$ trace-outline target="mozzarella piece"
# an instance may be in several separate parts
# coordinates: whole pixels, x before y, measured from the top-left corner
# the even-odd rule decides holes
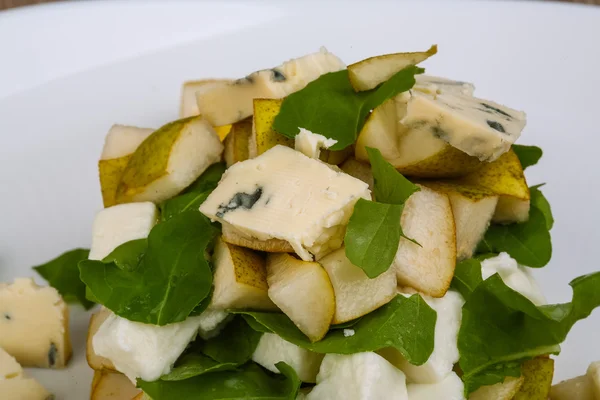
[[[454,400],[464,400],[464,386],[462,381],[455,372],[451,372],[441,381],[437,383],[427,384],[409,384],[407,387],[409,400],[431,400],[435,399]]]
[[[137,148],[154,130],[150,128],[141,128],[132,126],[120,125],[117,124],[112,126],[106,136],[105,141],[100,160],[106,160],[124,157],[132,154]]]
[[[548,304],[540,288],[528,268],[520,265],[506,253],[504,252],[495,257],[487,259],[481,262],[482,268],[482,277],[484,280],[490,277],[496,273],[500,275],[504,283],[512,289],[518,292],[527,298],[533,303],[538,306]]]
[[[295,149],[310,158],[319,159],[321,149],[327,149],[336,144],[337,140],[326,138],[325,136],[311,132],[303,128],[299,128],[299,133],[295,137]]]
[[[222,310],[213,310],[215,309],[207,309],[198,316],[199,324],[199,329],[198,333],[201,338],[205,340],[215,337],[220,333],[225,326],[229,320],[230,314]]]
[[[32,378],[24,377],[22,368],[13,357],[0,348],[0,399],[7,400],[50,400],[52,397],[41,384]]]
[[[275,364],[282,361],[291,366],[296,372],[299,378],[304,382],[312,383],[316,382],[316,377],[324,355],[320,354],[304,349],[284,340],[276,334],[270,333],[264,333],[261,338],[252,356],[252,360],[269,370],[276,373],[280,373]]]
[[[28,367],[55,368],[61,368],[65,366],[70,358],[72,352],[69,331],[69,316],[68,307],[55,288],[38,286],[31,278],[17,278],[13,284],[0,283],[0,347],[13,356],[22,365]]]
[[[117,247],[126,242],[147,237],[150,231],[156,223],[158,219],[158,208],[151,202],[142,202],[140,203],[131,203],[118,205],[103,209],[96,216],[93,226],[93,230],[92,243],[89,255],[89,259],[94,260],[101,260],[107,256]]]
[[[257,71],[242,79],[237,80],[231,83],[220,83],[208,84],[195,93],[199,112],[214,126],[230,124],[239,121],[253,114],[253,99],[257,98],[278,99],[300,90],[323,74],[339,71],[345,68],[345,64],[336,56],[323,48],[318,52],[288,61],[272,69]]]
[[[432,94],[443,94],[445,93],[469,96],[473,96],[475,88],[473,84],[467,82],[451,80],[450,79],[420,74],[415,76],[416,82],[414,86],[414,89]]]
[[[244,234],[260,240],[279,239],[289,242],[296,253],[305,261],[312,261],[314,255],[318,259],[331,251],[341,247],[347,224],[358,198],[371,199],[367,184],[342,172],[336,171],[325,164],[284,146],[277,145],[256,158],[234,164],[226,171],[217,187],[200,207],[200,211],[209,218],[230,224],[234,228]]]
[[[404,374],[380,356],[371,352],[364,352],[349,355],[327,354],[324,358],[317,376],[317,384],[306,397],[307,400],[377,400],[383,399],[390,400],[407,400],[408,397]]]
[[[170,372],[172,366],[188,345],[195,337],[201,322],[200,317],[190,317],[184,321],[163,326],[159,326],[134,322],[111,314],[100,327],[93,338],[93,348],[95,353],[110,360],[118,371],[126,375],[134,384],[137,377],[147,381],[153,381]]]
[[[450,290],[441,298],[434,298],[421,294],[422,298],[436,311],[437,317],[434,335],[434,349],[427,362],[419,366],[411,364],[394,348],[385,348],[378,352],[394,365],[405,373],[409,382],[427,384],[437,383],[442,381],[452,372],[454,365],[459,360],[459,352],[457,346],[457,339],[462,317],[462,307],[465,301],[458,292]]]
[[[406,115],[401,121],[406,127],[421,130],[426,130],[460,150],[483,161],[491,162],[510,149],[511,145],[518,139],[526,123],[525,113],[506,107],[490,101],[461,95],[446,93],[433,95],[415,90],[411,92],[411,97],[408,102]]]

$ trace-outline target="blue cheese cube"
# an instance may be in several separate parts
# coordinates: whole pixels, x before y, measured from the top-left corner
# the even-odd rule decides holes
[[[501,105],[494,102],[473,97],[450,93],[434,94],[413,90],[407,105],[406,115],[401,121],[407,128],[427,131],[456,148],[483,161],[491,162],[510,149],[511,145],[518,139],[526,123],[525,113]]]
[[[217,187],[200,207],[202,213],[213,220],[226,224],[243,235],[260,240],[279,239],[288,242],[297,254],[305,261],[313,261],[313,256],[318,259],[336,249],[341,247],[347,225],[355,204],[359,198],[370,199],[370,192],[366,183],[285,146],[276,146],[256,158],[234,164],[226,171]]]
[[[0,347],[0,399],[5,400],[49,400],[53,398],[41,384],[34,379],[24,376],[22,368],[14,358]]]

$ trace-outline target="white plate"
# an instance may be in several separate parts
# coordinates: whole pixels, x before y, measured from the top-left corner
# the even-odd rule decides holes
[[[553,231],[554,255],[552,263],[538,273],[544,291],[552,303],[570,300],[569,279],[596,270],[600,193],[596,186],[600,176],[598,105],[600,58],[596,41],[600,34],[600,8],[545,3],[481,2],[363,2],[287,4],[283,2],[84,2],[35,7],[0,14],[0,172],[2,219],[0,230],[0,281],[12,280],[15,276],[32,275],[31,267],[74,247],[89,245],[92,218],[101,205],[96,163],[106,131],[114,122],[153,127],[177,118],[180,84],[186,79],[210,77],[235,77],[317,49],[323,44],[348,62],[387,52],[424,49],[438,42],[440,53],[426,64],[429,73],[476,82],[477,94],[528,112],[528,124],[521,143],[541,145],[545,152],[541,164],[526,171],[530,183],[548,182],[544,190],[552,204],[556,219]],[[84,335],[88,316],[76,309],[72,323],[75,358],[66,371],[33,371],[36,376],[61,399],[83,399],[88,396],[91,373],[84,360]],[[582,373],[590,361],[600,359],[600,347],[595,345],[600,327],[600,313],[574,327],[556,364],[556,380]]]

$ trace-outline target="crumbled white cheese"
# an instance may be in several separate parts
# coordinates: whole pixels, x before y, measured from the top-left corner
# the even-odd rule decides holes
[[[318,159],[320,155],[321,149],[327,149],[336,144],[338,140],[331,139],[319,134],[313,133],[305,128],[299,128],[299,133],[295,137],[295,150],[301,152],[308,157]]]
[[[355,333],[356,332],[352,329],[344,329],[343,331],[344,337],[350,337],[354,335]]]

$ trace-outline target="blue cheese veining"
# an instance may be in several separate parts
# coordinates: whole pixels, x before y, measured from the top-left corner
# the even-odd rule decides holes
[[[334,170],[321,161],[309,158],[299,152],[283,146],[276,146],[256,158],[235,164],[226,171],[217,187],[200,207],[200,211],[210,218],[228,224],[242,234],[261,240],[278,239],[289,242],[293,249],[303,260],[310,261],[314,255],[317,259],[334,250],[341,247],[346,227],[355,203],[360,198],[370,199],[370,192],[367,184],[342,172]]]

